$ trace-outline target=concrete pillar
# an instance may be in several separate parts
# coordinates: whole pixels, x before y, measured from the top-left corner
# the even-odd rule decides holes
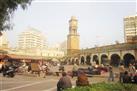
[[[108,62],[110,65],[111,59],[111,55],[109,51],[107,52],[108,56]]]
[[[123,54],[121,49],[120,51],[120,61],[124,60],[123,59]]]
[[[84,59],[86,63],[86,54],[84,54]]]
[[[91,53],[90,55],[90,59],[91,57],[90,61],[92,64],[93,58]]]
[[[98,58],[99,62],[99,66],[101,63],[101,55],[102,54],[98,53],[98,56],[99,60]]]
[[[137,61],[137,48],[135,51],[134,49],[135,57],[136,63]]]

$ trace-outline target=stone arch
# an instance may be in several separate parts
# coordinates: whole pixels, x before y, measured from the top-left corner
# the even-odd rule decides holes
[[[89,64],[90,64],[91,57],[89,56],[91,55],[87,55],[86,58],[86,63]]]
[[[111,56],[110,65],[118,67],[121,59],[120,60],[120,56],[117,54],[112,54]]]
[[[106,54],[102,54],[101,57],[101,64],[105,65],[108,64],[108,56]]]
[[[99,64],[99,57],[97,55],[93,55],[93,63],[95,60],[96,64]]]
[[[132,53],[127,53],[123,56],[123,60],[126,67],[128,67],[130,63],[134,63],[135,62],[135,58],[134,55],[130,54]]]
[[[85,62],[85,60],[84,56],[81,56],[81,64],[84,64]]]

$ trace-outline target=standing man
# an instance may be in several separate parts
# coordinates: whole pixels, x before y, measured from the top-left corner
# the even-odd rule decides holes
[[[109,66],[109,74],[108,81],[114,81],[114,72],[112,66]]]
[[[76,77],[78,73],[78,65],[76,64],[74,64],[72,71],[73,72],[72,77],[72,79],[75,75]]]
[[[119,69],[119,73],[120,77],[119,75],[119,81],[122,82],[123,82],[123,78],[125,70],[123,63],[120,63]]]

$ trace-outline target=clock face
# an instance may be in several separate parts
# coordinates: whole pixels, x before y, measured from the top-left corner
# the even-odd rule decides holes
[[[72,26],[77,26],[77,22],[75,21],[73,21],[69,24]]]

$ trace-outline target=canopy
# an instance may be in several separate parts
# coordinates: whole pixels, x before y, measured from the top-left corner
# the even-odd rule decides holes
[[[0,55],[0,59],[7,58],[8,59],[12,59],[25,60],[42,60],[44,58],[40,56],[32,56],[22,55],[8,54],[6,55]]]

